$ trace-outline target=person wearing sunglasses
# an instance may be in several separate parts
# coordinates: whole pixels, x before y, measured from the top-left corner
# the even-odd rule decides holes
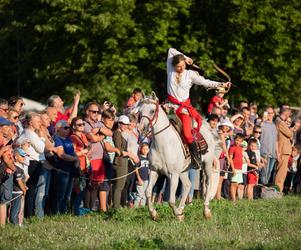
[[[95,201],[96,203],[95,191],[98,193],[100,204],[100,210],[104,212],[107,211],[107,192],[109,191],[109,187],[108,183],[104,181],[106,178],[104,161],[103,160],[104,152],[103,139],[107,136],[113,136],[112,130],[108,128],[99,120],[99,116],[100,112],[99,104],[95,102],[91,102],[86,105],[85,110],[86,117],[85,118],[85,124],[84,131],[91,146],[89,158],[91,165],[91,172],[90,177],[91,185],[91,189],[88,189],[87,192],[91,192],[90,201],[90,210],[96,210]]]
[[[0,117],[7,118],[8,108],[9,110],[8,105],[8,101],[2,98],[0,98]]]
[[[73,144],[70,138],[71,129],[67,121],[61,120],[56,123],[55,128],[55,134],[53,138],[55,144],[56,150],[57,159],[55,163],[55,168],[53,171],[53,191],[52,210],[51,208],[53,214],[63,214],[67,212],[67,205],[71,198],[72,189],[73,185],[73,175],[77,167],[79,167],[79,161],[77,156],[74,150]]]
[[[13,96],[11,97],[10,97],[8,101],[9,107],[15,110],[20,114],[22,113],[20,112],[22,112],[25,105],[25,103],[22,97],[19,97]]]
[[[23,130],[23,126],[21,125],[20,129],[19,126],[19,115],[18,111],[12,108],[9,108],[8,115],[8,120],[12,122],[13,124],[12,128],[14,133],[14,137],[13,140],[14,140],[21,134]]]
[[[89,142],[84,132],[85,123],[81,117],[76,117],[72,119],[71,124],[72,133],[70,137],[74,147],[77,158],[78,156],[81,171],[80,172],[80,177],[87,177],[90,163],[88,156],[90,147]],[[87,204],[87,202],[84,202],[84,210],[80,209],[80,206],[83,200],[86,192],[86,187],[87,181],[83,178],[76,178],[74,181],[74,190],[75,196],[73,200],[73,204],[74,210],[75,215],[81,215],[84,211],[90,207],[90,204]],[[88,197],[87,200],[91,200]]]

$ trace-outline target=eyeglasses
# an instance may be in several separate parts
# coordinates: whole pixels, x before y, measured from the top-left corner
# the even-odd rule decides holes
[[[259,131],[254,131],[254,133],[262,134],[261,133],[263,132]]]
[[[76,126],[81,127],[85,125],[84,123],[80,123],[76,124]]]
[[[90,110],[88,111],[94,114],[99,113],[97,114],[101,113],[97,110]]]
[[[269,116],[270,115],[274,114],[274,112],[268,112]]]
[[[18,119],[19,117],[20,116],[16,116],[12,117],[12,119]]]
[[[8,112],[9,109],[7,108],[0,108],[2,110],[6,112]]]
[[[64,130],[67,130],[71,128],[68,126],[63,127]]]

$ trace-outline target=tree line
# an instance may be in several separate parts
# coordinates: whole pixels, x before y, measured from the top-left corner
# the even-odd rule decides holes
[[[301,2],[297,0],[284,1],[280,0],[252,1],[232,0],[68,0],[0,0],[0,78],[1,96],[21,95],[44,101],[51,94],[57,93],[70,100],[77,89],[81,91],[83,101],[108,99],[118,106],[122,105],[134,87],[140,87],[147,91],[154,89],[162,99],[166,94],[166,55],[169,47],[174,47],[188,55],[203,69],[206,77],[217,80],[223,77],[212,68],[214,62],[230,74],[234,85],[227,97],[237,102],[244,99],[257,102],[261,105],[287,103],[291,105],[300,105],[301,83],[299,74],[301,70],[301,32]],[[208,101],[208,92],[193,87],[192,94],[194,103],[201,105]]]

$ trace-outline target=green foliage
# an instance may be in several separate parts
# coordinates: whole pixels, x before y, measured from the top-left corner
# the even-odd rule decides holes
[[[289,196],[278,200],[259,200],[249,201],[245,200],[239,201],[235,204],[227,200],[216,202],[211,202],[211,208],[213,215],[211,220],[205,220],[202,215],[203,204],[202,200],[195,200],[193,205],[185,207],[185,222],[178,222],[173,216],[169,206],[158,206],[157,210],[160,216],[157,222],[152,221],[149,217],[147,209],[121,209],[106,215],[97,213],[80,217],[67,215],[47,217],[42,221],[36,218],[27,221],[27,228],[21,228],[14,226],[8,226],[0,229],[0,249],[111,249],[300,249],[300,227],[301,201],[300,197]]]
[[[57,93],[70,100],[74,92],[78,89],[83,93],[81,101],[109,99],[119,106],[123,104],[134,87],[141,87],[147,92],[154,88],[162,99],[166,94],[166,78],[165,65],[167,49],[172,46],[191,56],[204,70],[207,77],[216,79],[216,73],[212,68],[212,60],[229,72],[235,85],[230,94],[230,99],[237,101],[244,99],[257,101],[263,105],[270,103],[275,105],[286,102],[292,105],[300,105],[301,80],[298,74],[301,70],[301,45],[300,32],[301,26],[300,1],[295,0],[289,1],[274,0],[262,1],[220,0],[178,0],[172,1],[150,0],[120,0],[116,1],[106,0],[39,0],[35,1],[4,0],[0,2],[0,60],[0,84],[3,96],[16,95],[18,82],[21,86],[21,94],[36,99],[45,100],[50,94]],[[209,101],[206,93],[194,87],[193,92],[194,100],[200,103]]]

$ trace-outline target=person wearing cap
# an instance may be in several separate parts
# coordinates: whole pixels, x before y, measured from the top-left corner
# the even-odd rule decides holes
[[[202,166],[201,165],[201,156],[198,152],[198,147],[193,136],[192,131],[192,119],[197,122],[196,130],[198,133],[202,124],[202,120],[201,116],[192,105],[189,97],[190,93],[190,89],[194,84],[206,87],[207,88],[219,88],[217,87],[229,88],[231,85],[230,81],[226,83],[222,82],[217,82],[206,79],[195,71],[186,69],[186,64],[191,65],[193,64],[193,60],[180,52],[173,48],[168,49],[167,64],[167,91],[168,95],[167,99],[174,107],[175,105],[176,113],[182,122],[183,126],[183,132],[184,138],[188,145],[191,153],[198,167]]]
[[[228,167],[227,163],[229,163],[229,158],[228,151],[230,147],[232,139],[233,131],[234,127],[232,123],[228,120],[223,120],[218,126],[219,133],[222,143],[222,148],[223,150],[219,157],[219,161],[220,169],[223,171],[220,171],[219,177],[218,188],[217,186],[216,196],[215,196],[217,200],[220,200],[222,196],[222,188],[224,185],[224,192],[223,192],[226,198],[230,197],[229,196],[229,185],[227,185],[227,183],[223,183],[226,179],[228,183],[227,175],[228,174],[224,171],[228,171]]]
[[[228,104],[228,100],[223,98],[226,92],[225,88],[221,88],[223,87],[219,88],[215,91],[215,95],[210,99],[210,103],[209,103],[207,111],[209,115],[210,113],[211,115],[212,109],[213,107],[217,107],[221,108],[226,105]]]
[[[134,171],[137,163],[139,163],[138,153],[139,147],[138,141],[139,137],[139,133],[136,127],[138,118],[133,114],[128,114],[129,122],[128,128],[126,131],[122,132],[123,137],[126,139],[127,143],[127,150],[125,151],[131,152],[135,158],[133,162],[133,159],[129,158],[128,165],[128,172],[130,173]],[[131,173],[127,178],[125,187],[122,193],[122,204],[124,205],[128,204],[131,207],[133,207],[133,203],[134,201],[133,196],[133,192],[135,184],[135,173]]]
[[[11,127],[14,124],[7,119],[3,117],[0,117],[0,147],[3,146],[8,145],[6,144],[11,144],[12,142],[13,135],[13,131]]]
[[[109,187],[108,183],[104,181],[106,179],[105,166],[103,160],[104,153],[103,140],[106,136],[112,136],[113,132],[108,128],[99,120],[100,110],[99,104],[95,102],[91,102],[86,105],[85,110],[86,115],[85,120],[84,132],[90,144],[89,161],[90,159],[91,167],[90,179],[91,185],[88,186],[86,193],[85,202],[86,204],[90,203],[89,209],[96,210],[95,207],[97,196],[99,196],[100,208],[101,211],[107,211],[107,192],[109,191]]]
[[[75,153],[73,144],[70,138],[70,134],[71,130],[68,122],[64,120],[61,120],[56,123],[55,128],[55,134],[53,139],[55,144],[56,150],[57,159],[55,163],[55,169],[52,170],[53,176],[53,199],[51,204],[52,206],[51,210],[53,214],[63,214],[67,212],[67,205],[71,198],[71,194],[73,185],[73,175],[77,167],[78,162],[78,158]]]
[[[231,122],[233,123],[234,127],[233,131],[234,135],[239,134],[244,134],[244,129],[242,127],[244,121],[244,117],[243,115],[238,113],[238,114],[233,115],[230,119]]]
[[[280,111],[280,115],[275,119],[275,123],[277,128],[278,134],[278,163],[276,171],[275,179],[275,183],[279,188],[280,192],[282,192],[287,173],[289,157],[290,157],[292,150],[292,144],[291,142],[293,138],[293,133],[291,129],[287,125],[286,121],[291,115],[291,111],[289,107],[282,107]]]
[[[14,151],[14,163],[16,167],[16,171],[14,172],[13,181],[13,198],[16,197],[12,202],[10,206],[10,223],[14,224],[15,225],[22,225],[23,222],[19,220],[19,217],[20,213],[23,213],[24,206],[24,202],[22,205],[22,196],[25,196],[27,189],[28,189],[26,185],[26,177],[23,168],[24,161],[27,154],[26,153],[22,148],[15,148]]]
[[[134,158],[132,154],[130,152],[126,152],[128,147],[127,142],[123,135],[123,133],[127,131],[128,130],[128,126],[130,123],[130,121],[128,117],[124,115],[121,115],[118,119],[118,129],[114,132],[113,136],[113,140],[115,147],[122,153],[119,155],[115,156],[114,163],[115,177],[120,179],[116,180],[114,185],[113,188],[113,208],[116,209],[120,208],[121,200],[121,193],[125,186],[127,178],[118,178],[120,177],[128,174],[128,157],[130,156]]]

